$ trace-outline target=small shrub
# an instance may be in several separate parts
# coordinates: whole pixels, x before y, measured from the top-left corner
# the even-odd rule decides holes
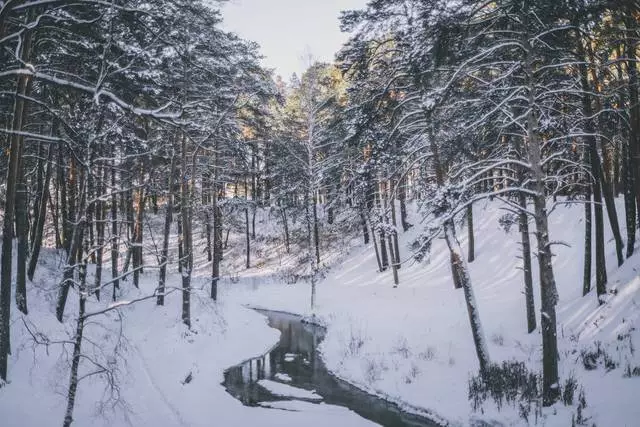
[[[627,363],[625,370],[624,377],[628,378],[635,377],[639,377],[640,375],[640,366],[638,366],[632,367],[630,363]]]
[[[352,326],[346,345],[346,356],[351,357],[355,357],[359,356],[364,345],[368,339],[366,335],[360,330],[354,330]]]
[[[494,364],[489,367],[484,375],[478,375],[471,378],[469,382],[469,391],[468,395],[474,411],[477,411],[488,398],[491,398],[496,404],[499,411],[505,403],[515,406],[523,401],[527,405],[539,399],[539,386],[540,378],[539,374],[529,371],[523,362],[513,361],[506,361],[501,365]]]
[[[583,389],[581,388],[578,398],[578,404],[576,409],[576,413],[572,417],[572,427],[581,426],[588,426],[589,417],[584,416],[584,410],[587,406],[585,394]]]
[[[566,380],[562,389],[562,397],[563,403],[567,406],[573,405],[574,397],[578,384],[573,374],[571,374]]]
[[[397,342],[396,345],[393,350],[396,353],[400,355],[405,359],[408,359],[411,354],[408,343],[405,337],[400,337]]]
[[[421,373],[421,371],[417,365],[413,364],[412,363],[410,371],[404,377],[404,382],[407,384],[411,384],[414,380],[418,378]]]
[[[381,379],[381,374],[383,370],[382,366],[373,359],[367,359],[365,362],[365,381],[370,385],[375,382]]]
[[[504,337],[502,334],[498,334],[494,333],[491,337],[491,340],[495,345],[500,346],[504,346]]]
[[[426,361],[430,361],[434,359],[435,357],[436,351],[434,347],[430,346],[426,348],[426,350],[419,353],[418,356],[421,359]]]
[[[618,364],[603,347],[601,341],[595,341],[595,348],[582,349],[580,355],[583,366],[586,370],[595,370],[602,364],[608,372],[617,368]]]
[[[499,224],[507,234],[510,232],[512,226],[516,223],[518,219],[516,215],[512,214],[504,214],[498,220]]]

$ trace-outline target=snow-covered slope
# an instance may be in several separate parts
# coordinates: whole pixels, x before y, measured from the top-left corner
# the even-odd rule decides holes
[[[155,306],[155,298],[124,307],[107,315],[94,317],[86,326],[80,377],[107,368],[111,375],[89,375],[79,383],[73,426],[152,426],[156,427],[205,426],[311,426],[342,425],[365,426],[374,425],[345,408],[323,405],[315,412],[247,407],[227,393],[222,385],[224,370],[248,358],[262,354],[278,340],[279,332],[268,327],[265,317],[236,303],[213,303],[208,297],[206,276],[194,277],[192,301],[192,328],[188,331],[180,319],[181,295],[178,291],[168,295],[164,307]],[[55,291],[61,276],[59,257],[51,250],[41,256],[42,262],[34,282],[29,285],[28,299],[30,312],[27,317],[16,311],[12,313],[12,352],[9,365],[9,383],[0,389],[0,426],[5,427],[38,427],[61,425],[66,406],[76,313],[78,309],[75,292],[70,293],[65,324],[58,324],[54,315]],[[157,283],[157,271],[149,268],[141,281],[139,290],[134,289],[130,280],[122,284],[121,303],[152,295]],[[107,307],[109,302],[88,301],[87,312]],[[168,280],[169,286],[179,286],[180,277],[173,273]]]
[[[427,260],[417,264],[411,260],[408,246],[420,228],[416,218],[411,218],[414,228],[401,235],[402,258],[407,260],[400,270],[400,286],[393,289],[391,272],[378,273],[372,247],[357,246],[336,266],[318,286],[318,315],[329,327],[322,351],[329,367],[339,375],[365,388],[427,410],[456,424],[466,425],[473,419],[495,420],[508,425],[526,424],[517,408],[503,407],[499,414],[491,403],[485,403],[483,411],[473,412],[467,397],[469,379],[478,369],[462,291],[453,289],[450,273],[449,256],[443,240],[434,244]],[[558,204],[550,215],[551,240],[561,243],[554,246],[554,268],[559,292],[558,323],[561,381],[574,377],[585,391],[589,421],[599,426],[634,426],[640,417],[640,406],[633,404],[636,392],[640,391],[640,378],[627,378],[624,373],[640,365],[633,347],[640,345],[635,327],[639,316],[640,288],[637,267],[640,263],[640,255],[634,255],[618,270],[613,244],[607,244],[607,264],[610,288],[615,289],[604,306],[599,306],[594,292],[582,298],[583,241],[584,235],[583,205]],[[531,370],[541,371],[541,339],[539,330],[527,335],[520,251],[520,237],[516,223],[507,234],[498,219],[506,213],[496,201],[474,205],[476,260],[470,264],[472,279],[493,363],[513,359],[525,362]],[[288,286],[272,282],[250,287],[242,280],[227,289],[226,298],[268,308],[308,313],[310,288],[306,282]],[[573,407],[558,405],[545,411],[538,424],[568,426],[576,412],[575,401]],[[608,372],[604,367],[591,371],[584,370],[582,353],[597,352],[598,345],[603,349],[598,361],[603,362],[605,353],[617,363],[618,368]],[[534,257],[534,277],[538,326],[540,305],[536,261]],[[462,245],[466,248],[466,232],[463,228],[458,234]],[[605,221],[606,239],[610,241],[609,225]]]

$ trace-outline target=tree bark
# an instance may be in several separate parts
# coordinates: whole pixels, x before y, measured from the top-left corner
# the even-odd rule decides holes
[[[468,239],[468,262],[470,263],[475,260],[475,242],[474,237],[473,214],[473,207],[471,203],[467,207],[467,213],[466,217],[467,221]]]
[[[52,173],[53,165],[53,158],[54,146],[50,145],[48,149],[47,161],[47,165],[40,197],[40,201],[38,205],[38,212],[35,223],[33,242],[27,273],[28,278],[32,281],[36,269],[43,238],[44,227],[46,220],[46,206],[49,195],[49,185]]]
[[[546,208],[546,200],[544,178],[544,172],[542,168],[540,141],[537,134],[537,125],[533,58],[528,40],[524,42],[526,50],[526,71],[528,78],[528,100],[527,125],[528,153],[533,189],[536,193],[533,197],[534,215],[536,226],[537,248],[541,294],[541,319],[543,358],[543,406],[550,406],[558,399],[560,392],[558,373],[558,354],[556,324],[556,307],[558,296],[552,264],[551,242],[549,237],[548,216]]]
[[[79,289],[79,306],[78,317],[76,323],[76,332],[72,357],[72,363],[67,398],[67,406],[63,423],[63,427],[69,427],[73,421],[73,414],[78,384],[78,373],[80,362],[85,316],[86,290],[84,286]]]
[[[246,268],[249,269],[250,267],[250,233],[249,216],[248,207],[245,207],[244,211],[245,215],[245,225],[246,225],[245,229],[246,245],[245,243],[246,257]]]
[[[584,208],[585,212],[585,228],[583,274],[583,296],[587,295],[591,289],[592,254],[592,212],[591,193],[590,188],[591,186],[589,177],[587,178],[585,194],[585,204]]]
[[[119,287],[118,272],[119,246],[118,235],[118,210],[116,186],[116,176],[115,157],[116,153],[115,146],[113,146],[112,154],[114,158],[111,163],[111,241],[111,273],[113,284],[112,300],[116,302],[116,292]]]
[[[166,284],[166,276],[171,225],[173,221],[173,196],[174,182],[176,171],[176,163],[175,154],[172,154],[171,161],[170,174],[168,178],[167,191],[167,202],[165,208],[165,219],[163,233],[163,242],[160,263],[159,278],[156,302],[157,305],[164,305],[164,301]]]
[[[182,165],[181,172],[182,176],[181,180],[182,184],[181,205],[182,236],[183,248],[184,253],[180,261],[182,268],[182,321],[189,329],[191,326],[190,305],[191,283],[191,277],[193,261],[191,219],[190,210],[190,204],[191,200],[189,192],[189,181],[186,176],[187,170],[186,137],[182,136]],[[195,170],[190,172],[195,175]]]
[[[524,277],[527,324],[528,333],[533,332],[536,328],[535,306],[533,284],[532,273],[531,246],[529,230],[528,215],[523,211],[527,209],[527,203],[526,196],[521,192],[518,194],[519,204],[522,210],[519,214],[519,225],[522,242],[523,271]]]

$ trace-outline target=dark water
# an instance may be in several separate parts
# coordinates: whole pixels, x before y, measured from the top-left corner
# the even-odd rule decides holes
[[[280,341],[271,351],[260,357],[249,360],[226,371],[224,375],[224,384],[228,392],[248,406],[256,406],[261,402],[289,400],[304,400],[273,395],[258,384],[259,380],[266,379],[283,383],[302,389],[313,390],[322,397],[324,403],[347,407],[365,418],[384,426],[392,427],[399,426],[423,426],[434,427],[439,425],[428,419],[401,411],[397,405],[369,394],[333,376],[326,368],[317,349],[324,336],[324,328],[303,323],[298,316],[277,312],[258,310],[268,318],[270,326],[281,331]],[[279,380],[276,374],[286,374],[292,379],[288,382]]]

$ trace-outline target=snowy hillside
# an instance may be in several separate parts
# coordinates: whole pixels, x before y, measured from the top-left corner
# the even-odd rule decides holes
[[[378,274],[373,248],[356,246],[318,286],[318,316],[329,328],[322,350],[329,366],[339,375],[369,390],[426,410],[455,424],[465,425],[475,418],[499,421],[505,425],[526,424],[515,407],[505,406],[499,414],[489,400],[475,413],[467,397],[468,380],[478,369],[462,291],[453,289],[448,252],[442,240],[434,245],[427,260],[417,263],[410,259],[408,246],[418,229],[418,225],[401,235],[402,259],[406,260],[400,271],[400,286],[394,289],[390,271]],[[584,229],[582,205],[558,204],[550,217],[552,240],[563,243],[554,246],[554,268],[559,290],[558,323],[561,380],[575,379],[585,392],[589,422],[601,426],[634,426],[640,410],[633,402],[635,394],[640,388],[640,378],[636,378],[640,361],[634,349],[639,343],[636,328],[640,300],[639,255],[634,255],[618,270],[612,244],[607,255],[609,285],[613,291],[605,305],[599,306],[594,291],[582,298],[583,239]],[[507,234],[498,221],[506,212],[496,203],[488,202],[475,206],[476,259],[471,265],[471,276],[478,300],[481,318],[489,342],[492,361],[519,360],[535,371],[541,370],[541,341],[539,330],[527,335],[521,262],[517,257],[520,237],[516,223]],[[261,307],[309,314],[309,283],[290,285],[267,283],[257,286],[241,282],[227,286],[224,298]],[[570,426],[578,401],[577,390],[574,405],[567,408],[561,403],[543,411],[544,417],[538,425]],[[597,369],[586,371],[583,360],[599,348],[603,351],[596,359]],[[539,291],[534,267],[534,278],[539,325]],[[617,366],[610,371],[604,365],[605,355]],[[466,234],[463,227],[458,236],[465,248]]]

